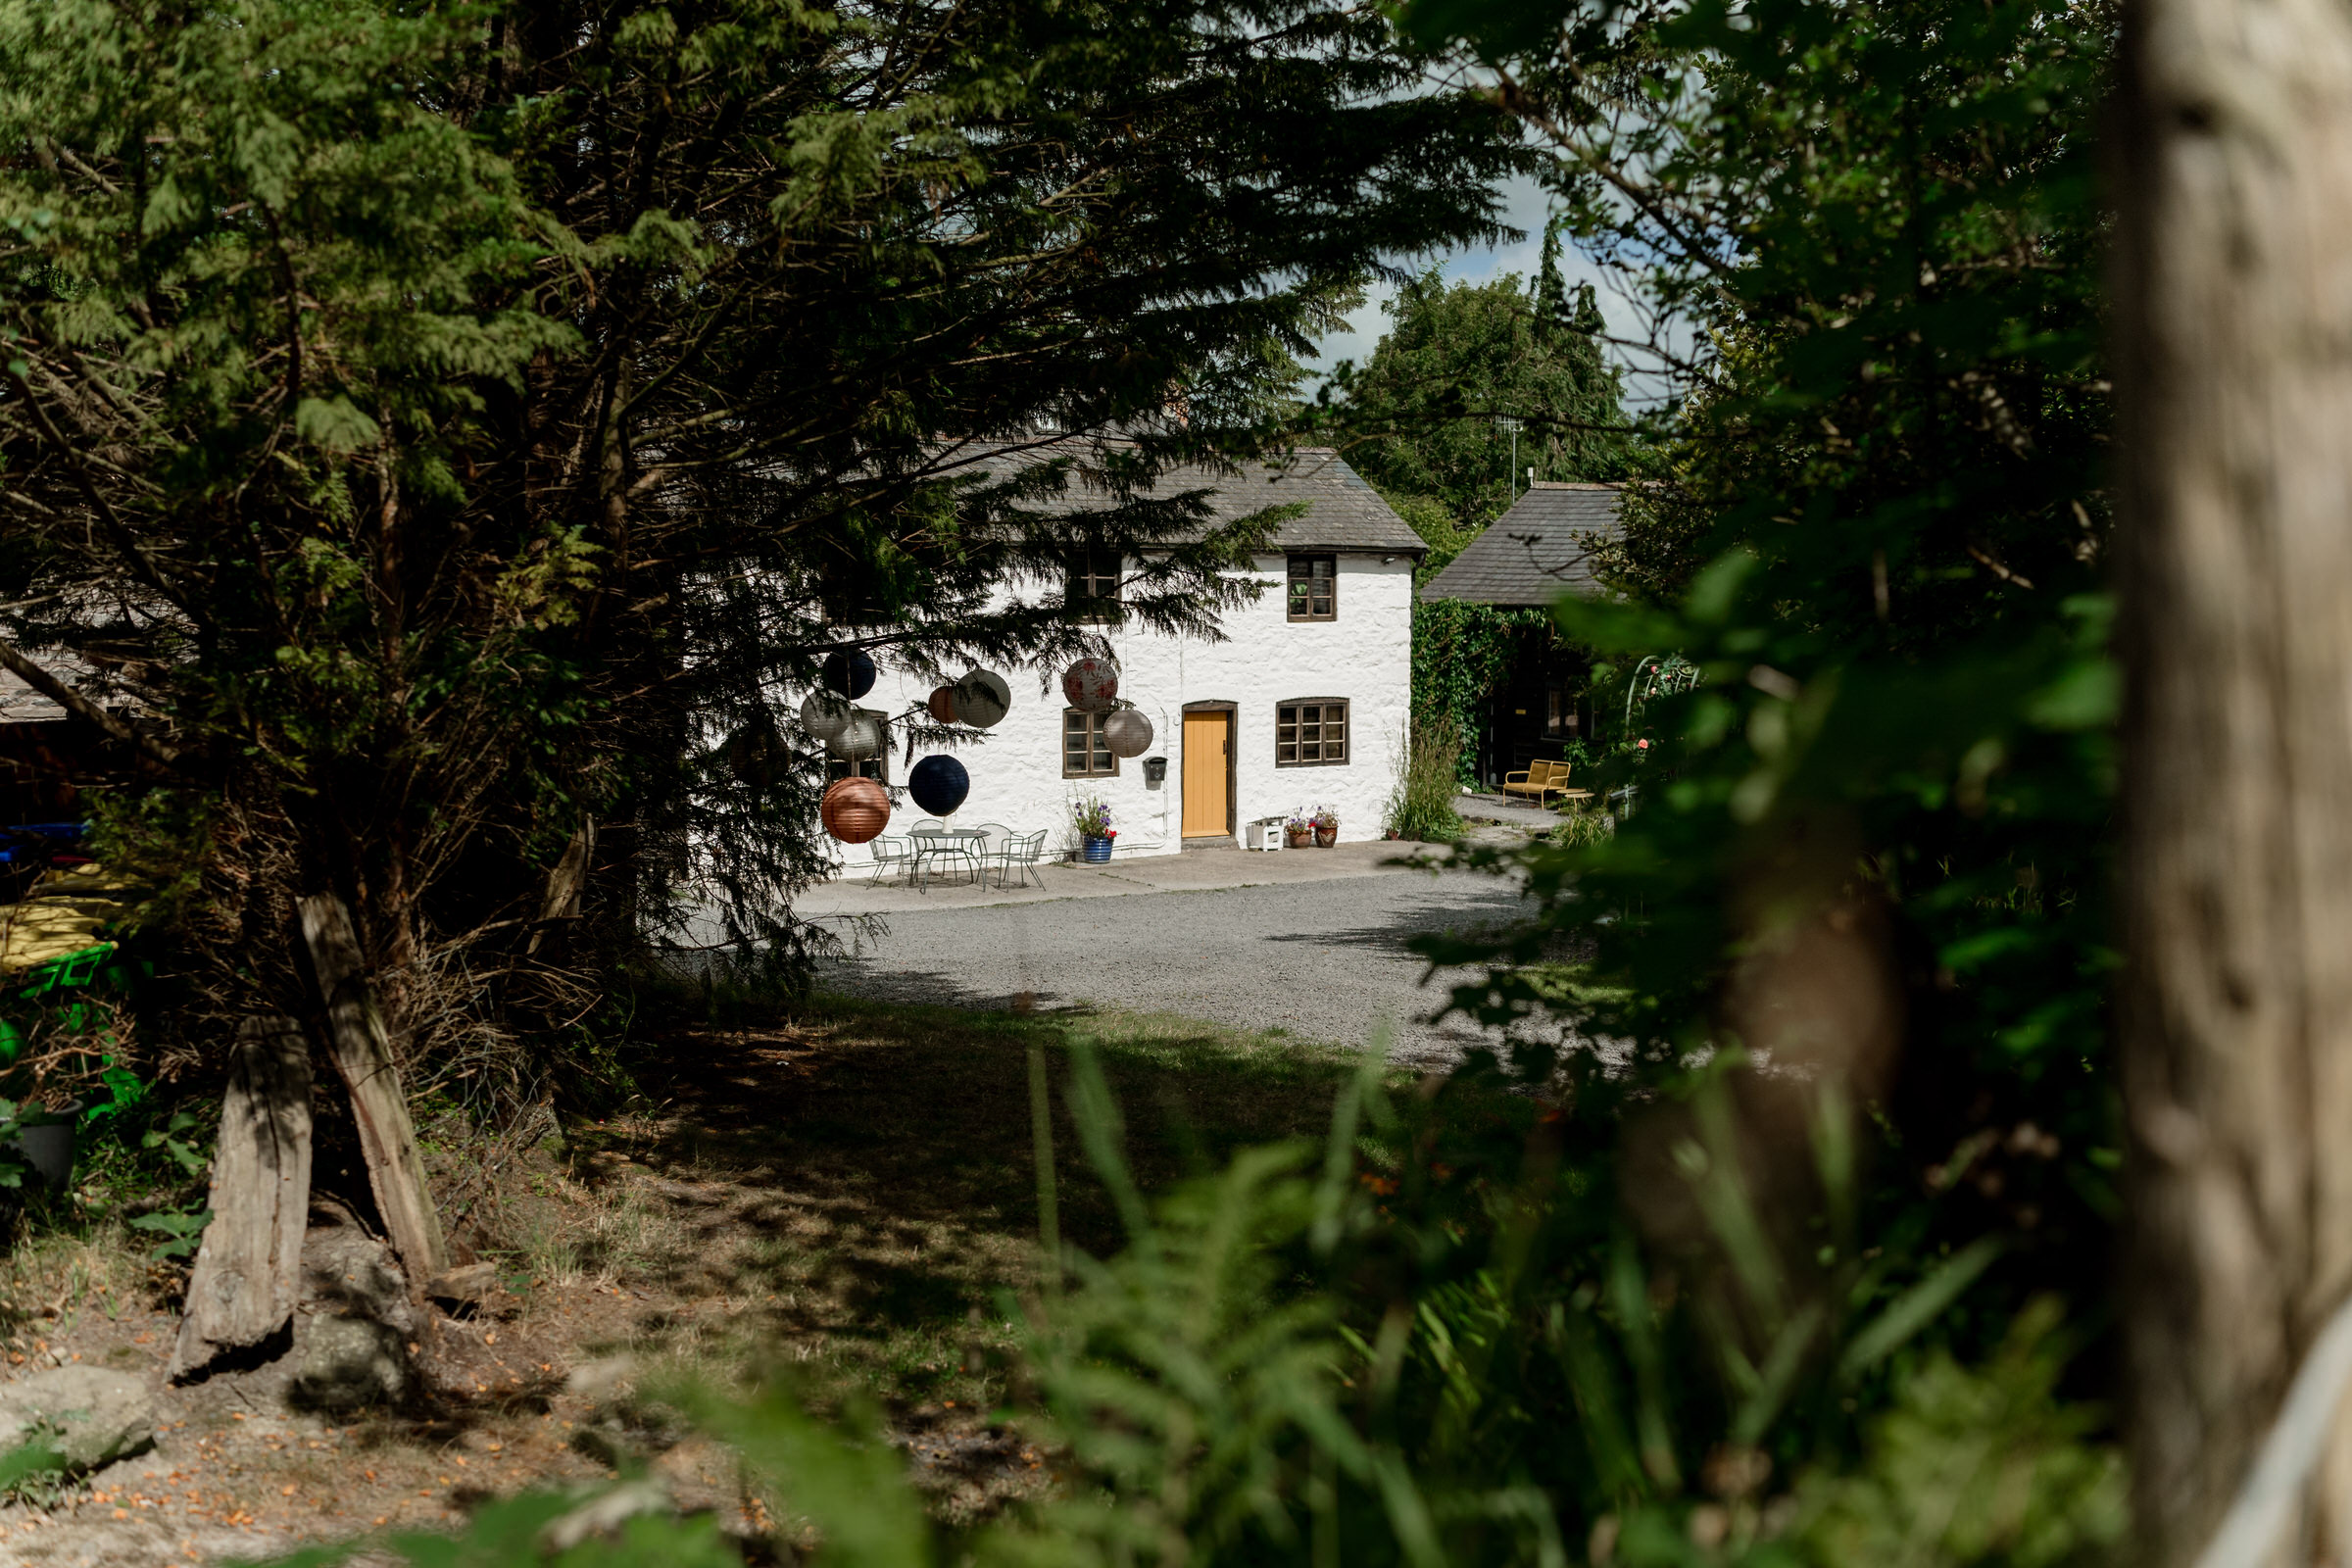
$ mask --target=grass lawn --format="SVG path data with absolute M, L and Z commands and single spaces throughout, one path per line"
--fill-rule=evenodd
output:
M 1093 1048 L 1124 1114 L 1126 1158 L 1146 1191 L 1220 1166 L 1239 1146 L 1290 1137 L 1321 1138 L 1339 1088 L 1360 1059 L 1354 1053 L 1176 1017 L 1096 1012 L 1014 1015 L 823 998 L 787 1014 L 674 1023 L 646 1030 L 639 1107 L 570 1131 L 570 1147 L 507 1205 L 512 1267 L 528 1294 L 563 1293 L 588 1280 L 678 1305 L 587 1348 L 749 1369 L 782 1356 L 820 1403 L 864 1396 L 893 1419 L 941 1410 L 987 1411 L 1003 1397 L 1007 1298 L 1030 1288 L 1038 1265 L 1038 1181 L 1031 1102 L 1030 1053 L 1041 1053 L 1053 1087 L 1058 1220 L 1068 1243 L 1102 1255 L 1124 1244 L 1112 1205 L 1083 1157 L 1062 1095 L 1073 1046 Z

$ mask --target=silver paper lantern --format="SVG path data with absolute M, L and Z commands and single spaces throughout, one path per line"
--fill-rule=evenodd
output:
M 974 728 L 986 729 L 1001 721 L 1008 713 L 1011 703 L 1011 692 L 1007 683 L 1000 676 L 988 670 L 974 669 L 954 685 L 952 700 L 954 712 L 959 721 Z
M 887 741 L 887 715 L 874 710 L 853 708 L 840 731 L 827 742 L 827 749 L 834 755 L 850 759 L 869 758 L 878 754 Z
M 800 710 L 800 719 L 805 730 L 817 741 L 828 745 L 843 731 L 855 710 L 848 701 L 821 691 L 812 693 L 805 700 Z
M 1133 708 L 1125 708 L 1112 712 L 1104 719 L 1102 727 L 1105 745 L 1115 755 L 1121 758 L 1136 758 L 1149 750 L 1154 739 L 1153 725 L 1141 711 Z

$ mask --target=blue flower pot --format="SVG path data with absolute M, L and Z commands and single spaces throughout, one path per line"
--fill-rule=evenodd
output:
M 1083 855 L 1084 860 L 1091 863 L 1108 862 L 1111 858 L 1112 839 L 1105 837 L 1089 837 L 1084 840 Z

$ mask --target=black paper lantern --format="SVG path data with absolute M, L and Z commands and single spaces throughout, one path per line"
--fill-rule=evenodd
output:
M 861 649 L 830 654 L 821 664 L 821 684 L 824 689 L 854 699 L 862 696 L 874 686 L 876 679 L 876 667 L 870 656 Z
M 956 759 L 943 755 L 931 755 L 917 761 L 908 775 L 907 786 L 909 795 L 919 808 L 934 816 L 947 816 L 956 810 L 969 795 L 970 780 L 967 769 Z

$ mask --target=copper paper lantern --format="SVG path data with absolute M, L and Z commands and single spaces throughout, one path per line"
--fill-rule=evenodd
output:
M 1011 704 L 1011 689 L 1002 677 L 990 671 L 974 668 L 954 686 L 952 702 L 956 718 L 969 726 L 984 729 L 993 727 L 1008 713 Z
M 828 751 L 837 756 L 853 759 L 872 757 L 879 754 L 887 740 L 887 715 L 877 711 L 853 708 L 843 727 L 827 743 Z
M 1080 660 L 1065 672 L 1062 683 L 1065 698 L 1071 707 L 1090 713 L 1107 713 L 1114 709 L 1118 687 L 1116 669 L 1108 661 L 1089 658 Z
M 830 744 L 846 727 L 854 711 L 852 705 L 844 699 L 820 691 L 811 693 L 804 702 L 800 710 L 801 722 L 805 730 L 821 744 Z
M 1131 707 L 1117 710 L 1104 719 L 1102 727 L 1105 745 L 1116 757 L 1135 758 L 1148 751 L 1153 742 L 1154 732 L 1151 721 L 1139 710 Z
M 892 814 L 887 792 L 879 782 L 866 777 L 851 777 L 832 784 L 820 802 L 820 817 L 829 835 L 846 844 L 864 844 L 880 834 Z
M 956 722 L 957 717 L 955 708 L 955 687 L 944 685 L 933 690 L 929 696 L 927 703 L 928 711 L 937 722 L 944 724 Z

